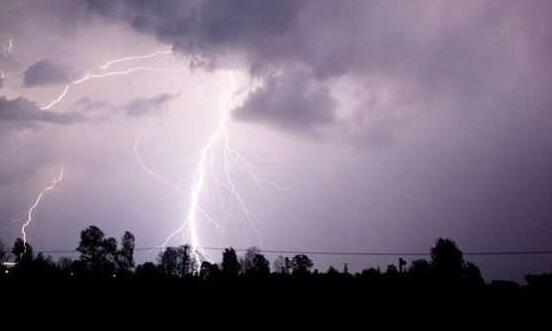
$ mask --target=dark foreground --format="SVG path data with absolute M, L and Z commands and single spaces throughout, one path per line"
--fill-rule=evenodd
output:
M 78 251 L 81 255 L 77 260 L 61 259 L 56 262 L 41 253 L 35 254 L 31 246 L 21 240 L 16 241 L 11 251 L 0 254 L 3 263 L 0 267 L 0 312 L 11 318 L 16 314 L 31 316 L 37 312 L 48 312 L 49 316 L 84 316 L 88 319 L 103 318 L 108 315 L 130 318 L 135 322 L 154 312 L 164 315 L 166 319 L 185 324 L 192 321 L 217 322 L 217 319 L 197 320 L 197 312 L 217 316 L 216 312 L 235 313 L 242 318 L 269 316 L 281 327 L 287 327 L 289 317 L 271 313 L 286 311 L 296 317 L 317 322 L 346 313 L 363 319 L 392 314 L 396 318 L 388 322 L 397 322 L 417 312 L 433 318 L 448 317 L 460 321 L 467 316 L 494 316 L 501 321 L 526 313 L 546 315 L 552 306 L 552 274 L 527 275 L 524 284 L 502 281 L 485 281 L 477 266 L 465 260 L 462 253 L 453 241 L 440 238 L 431 249 L 429 260 L 421 259 L 408 263 L 400 258 L 397 265 L 389 265 L 384 271 L 370 267 L 357 274 L 331 268 L 324 273 L 314 269 L 314 264 L 308 256 L 300 254 L 290 257 L 280 257 L 273 262 L 273 267 L 258 248 L 249 248 L 242 257 L 232 248 L 224 250 L 221 264 L 198 261 L 190 246 L 169 247 L 159 254 L 158 261 L 135 265 L 133 257 L 134 249 L 134 237 L 128 231 L 123 237 L 120 246 L 114 238 L 108 238 L 95 226 L 82 231 Z

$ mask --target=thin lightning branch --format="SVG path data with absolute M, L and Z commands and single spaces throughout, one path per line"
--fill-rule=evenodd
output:
M 33 219 L 33 214 L 36 209 L 37 208 L 47 192 L 55 189 L 57 185 L 63 181 L 64 175 L 64 167 L 62 166 L 58 175 L 50 184 L 41 190 L 32 204 L 28 210 L 25 218 L 25 222 L 21 228 L 22 237 L 24 244 L 26 250 L 27 236 L 26 229 L 31 223 Z
M 65 85 L 65 86 L 61 93 L 49 103 L 41 108 L 42 111 L 47 111 L 61 102 L 66 96 L 72 86 L 80 84 L 92 79 L 96 79 L 129 74 L 138 71 L 152 71 L 175 70 L 173 69 L 168 69 L 151 67 L 138 66 L 129 69 L 109 72 L 99 74 L 93 73 L 87 74 L 80 78 Z M 55 189 L 57 185 L 63 181 L 64 175 L 64 167 L 62 166 L 58 175 L 51 184 L 41 190 L 31 206 L 28 210 L 21 229 L 24 244 L 27 244 L 27 234 L 26 230 L 32 221 L 34 212 L 48 191 Z M 115 64 L 135 60 L 148 58 L 166 53 L 166 51 L 160 51 L 146 56 L 140 56 L 128 57 L 109 61 L 100 68 L 104 69 Z M 5 46 L 3 50 L 4 54 L 11 54 L 13 47 L 13 40 L 10 39 L 7 46 Z M 137 150 L 139 142 L 138 140 L 134 148 Z M 141 164 L 146 168 L 148 167 L 142 162 Z M 4 75 L 2 70 L 2 79 Z M 138 152 L 136 155 L 139 156 Z
M 143 130 L 136 139 L 134 147 L 134 154 L 137 161 L 144 171 L 153 178 L 170 188 L 175 189 L 174 185 L 173 185 L 167 181 L 164 177 L 160 175 L 149 167 L 143 159 L 139 151 L 139 146 L 143 138 L 146 131 L 144 130 Z
M 172 49 L 161 51 L 156 51 L 152 53 L 147 55 L 137 56 L 131 56 L 113 60 L 106 62 L 104 65 L 100 67 L 100 69 L 104 70 L 115 64 L 144 59 L 148 59 L 159 56 L 168 55 L 172 54 Z
M 153 67 L 139 66 L 124 70 L 114 71 L 101 74 L 87 74 L 77 80 L 67 83 L 64 88 L 60 94 L 48 104 L 40 108 L 41 110 L 45 111 L 50 109 L 58 104 L 65 98 L 69 91 L 72 86 L 80 84 L 92 79 L 104 78 L 114 76 L 127 75 L 134 72 L 139 71 L 174 71 L 174 68 L 165 68 Z

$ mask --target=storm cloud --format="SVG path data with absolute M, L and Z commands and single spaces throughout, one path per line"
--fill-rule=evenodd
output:
M 122 107 L 126 112 L 130 116 L 136 117 L 143 116 L 150 114 L 157 111 L 161 112 L 164 105 L 180 96 L 177 94 L 172 94 L 164 93 L 159 95 L 148 98 L 142 98 L 136 99 L 132 101 L 128 104 Z
M 25 86 L 30 87 L 34 87 L 44 85 L 60 83 L 64 83 L 68 81 L 68 76 L 64 69 L 61 66 L 46 59 L 43 59 L 33 64 L 26 69 L 24 73 L 24 82 Z
M 282 129 L 294 131 L 301 131 L 314 128 L 320 125 L 332 125 L 336 119 L 334 114 L 336 101 L 331 95 L 329 89 L 325 86 L 317 86 L 317 82 L 312 79 L 308 72 L 301 70 L 294 70 L 284 74 L 267 78 L 263 86 L 252 92 L 245 104 L 234 111 L 234 116 L 239 119 L 277 125 Z
M 33 102 L 21 97 L 14 99 L 8 99 L 4 97 L 0 97 L 0 121 L 7 122 L 11 122 L 23 126 L 29 126 L 35 124 L 42 123 L 65 124 L 70 124 L 84 121 L 84 119 L 81 115 L 73 113 L 57 113 L 42 111 Z
M 552 61 L 548 56 L 552 37 L 545 13 L 550 11 L 550 4 L 544 1 L 531 1 L 522 4 L 515 1 L 475 1 L 438 3 L 409 1 L 222 1 L 179 1 L 171 0 L 153 3 L 141 1 L 113 1 L 87 0 L 90 9 L 111 19 L 123 21 L 138 31 L 155 35 L 158 39 L 172 44 L 179 52 L 218 66 L 233 66 L 237 60 L 257 74 L 266 76 L 268 81 L 261 91 L 256 91 L 237 114 L 239 118 L 266 122 L 273 118 L 275 126 L 283 128 L 282 123 L 302 123 L 319 111 L 319 118 L 327 116 L 328 108 L 311 109 L 319 104 L 305 102 L 298 94 L 307 95 L 308 91 L 282 94 L 282 84 L 277 84 L 272 71 L 298 65 L 308 68 L 306 81 L 317 80 L 324 84 L 343 77 L 357 86 L 368 88 L 376 80 L 386 81 L 399 80 L 400 84 L 389 88 L 402 88 L 392 92 L 400 97 L 414 87 L 420 91 L 418 100 L 410 100 L 413 107 L 430 107 L 435 98 L 448 98 L 448 110 L 462 111 L 472 106 L 470 101 L 493 100 L 495 108 L 510 105 L 501 103 L 505 96 L 513 94 L 523 98 L 530 97 L 524 94 L 545 93 L 551 86 L 552 78 L 550 72 L 538 69 L 550 66 Z M 261 96 L 263 100 L 290 99 L 278 101 L 286 107 L 276 110 L 271 104 L 264 107 L 259 106 Z M 310 84 L 296 85 L 293 89 L 308 89 Z M 368 107 L 358 109 L 359 112 L 370 112 Z M 535 84 L 536 92 L 528 87 Z M 245 109 L 249 109 L 251 116 L 247 116 Z
M 165 186 L 147 174 L 152 170 L 185 189 L 195 170 L 196 156 L 216 124 L 220 98 L 229 88 L 217 74 L 218 69 L 235 70 L 248 94 L 233 111 L 227 134 L 235 148 L 260 168 L 261 175 L 287 184 L 285 193 L 271 191 L 264 197 L 241 176 L 235 181 L 255 210 L 270 219 L 259 224 L 266 247 L 286 249 L 404 251 L 426 249 L 438 235 L 453 237 L 463 247 L 475 250 L 549 249 L 551 227 L 552 107 L 552 43 L 551 2 L 543 0 L 386 1 L 204 0 L 44 0 L 4 0 L 0 12 L 0 40 L 15 40 L 12 55 L 19 65 L 0 57 L 0 69 L 7 71 L 0 101 L 0 123 L 18 128 L 46 124 L 70 124 L 100 116 L 84 125 L 44 125 L 45 130 L 0 131 L 0 164 L 3 178 L 19 178 L 22 168 L 30 179 L 41 168 L 45 183 L 63 159 L 71 177 L 59 192 L 64 205 L 44 203 L 43 229 L 32 233 L 42 247 L 73 247 L 63 233 L 78 233 L 83 226 L 96 223 L 115 233 L 132 228 L 143 245 L 155 245 L 166 237 L 187 207 L 184 196 L 175 203 L 166 197 Z M 168 70 L 135 71 L 131 74 L 91 80 L 72 86 L 66 98 L 48 112 L 41 112 L 36 105 L 45 105 L 60 94 L 70 67 L 80 72 L 102 73 L 101 66 L 108 60 L 144 55 L 171 48 L 174 54 L 115 64 L 108 70 L 125 70 L 135 65 L 161 67 Z M 542 270 L 550 261 L 536 260 L 477 260 L 496 276 L 520 278 L 522 272 Z M 28 182 L 26 197 L 0 185 L 0 207 L 6 220 L 23 211 L 41 183 Z M 206 225 L 202 234 L 206 244 L 244 246 L 254 243 L 236 227 L 220 237 Z M 209 200 L 205 195 L 205 208 L 234 225 L 244 218 Z M 366 267 L 366 260 L 346 261 L 328 258 L 328 262 Z M 147 170 L 142 169 L 133 152 L 139 153 Z M 19 234 L 13 225 L 10 234 Z M 177 101 L 175 91 L 183 91 Z

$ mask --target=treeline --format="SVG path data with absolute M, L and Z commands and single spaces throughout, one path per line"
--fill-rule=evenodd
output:
M 313 269 L 315 264 L 308 256 L 301 254 L 289 257 L 278 256 L 271 264 L 258 248 L 251 247 L 240 257 L 233 248 L 224 249 L 221 264 L 201 260 L 189 245 L 174 247 L 168 247 L 161 252 L 155 262 L 146 262 L 137 266 L 134 259 L 135 237 L 131 232 L 125 232 L 119 242 L 114 238 L 107 237 L 102 230 L 95 226 L 91 226 L 81 232 L 79 245 L 76 249 L 79 255 L 75 260 L 65 257 L 56 261 L 40 252 L 36 254 L 30 244 L 18 238 L 9 251 L 0 244 L 0 280 L 54 280 L 151 281 L 186 282 L 200 286 L 207 284 L 227 284 L 231 282 L 242 284 L 269 284 L 280 287 L 293 282 L 325 289 L 335 287 L 352 290 L 367 289 L 374 291 L 385 289 L 401 290 L 408 289 L 429 289 L 452 288 L 471 291 L 498 291 L 505 292 L 528 291 L 549 291 L 552 287 L 552 274 L 532 275 L 526 276 L 526 284 L 522 286 L 514 282 L 498 281 L 485 282 L 479 269 L 475 264 L 464 260 L 462 252 L 451 239 L 438 239 L 430 251 L 430 259 L 417 259 L 408 264 L 404 259 L 399 259 L 398 265 L 389 265 L 384 272 L 377 268 L 369 268 L 354 274 L 345 269 L 340 271 L 333 267 L 324 272 Z

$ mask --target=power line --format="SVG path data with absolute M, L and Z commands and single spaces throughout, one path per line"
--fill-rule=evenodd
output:
M 331 251 L 309 250 L 291 250 L 269 249 L 261 249 L 261 253 L 272 254 L 294 254 L 317 255 L 346 256 L 391 256 L 395 257 L 402 256 L 428 256 L 431 254 L 427 252 L 410 252 L 406 251 L 398 252 L 380 252 L 358 251 Z M 526 255 L 552 255 L 552 250 L 506 250 L 504 251 L 471 251 L 463 252 L 463 255 L 468 256 L 503 256 Z M 48 254 L 70 254 L 77 253 L 77 250 L 73 249 L 74 250 L 41 250 L 40 252 Z M 151 246 L 149 247 L 141 247 L 135 248 L 135 251 L 152 251 L 161 250 L 162 246 Z M 222 251 L 227 248 L 221 247 L 200 247 L 204 250 L 215 250 Z M 234 251 L 241 252 L 247 251 L 247 248 L 234 248 Z

